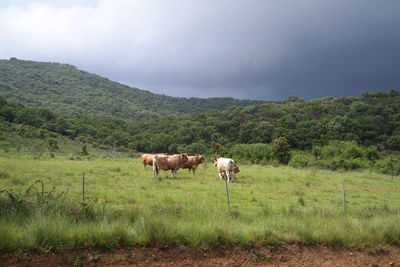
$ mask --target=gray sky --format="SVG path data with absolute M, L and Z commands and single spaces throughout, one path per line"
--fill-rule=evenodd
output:
M 144 0 L 35 0 L 0 1 L 0 58 L 16 57 L 20 59 L 69 63 L 81 69 L 104 76 L 112 80 L 161 94 L 186 97 L 203 97 L 228 96 L 243 99 L 282 100 L 293 94 L 307 99 L 328 96 L 358 96 L 367 90 L 371 92 L 393 88 L 400 89 L 400 0 L 375 1 L 363 0 Z

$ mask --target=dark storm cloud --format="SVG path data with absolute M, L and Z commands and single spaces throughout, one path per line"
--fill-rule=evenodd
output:
M 51 5 L 49 1 L 14 7 L 0 8 L 0 34 L 6 37 L 0 45 L 0 57 L 6 58 L 14 56 L 26 59 L 59 61 L 76 65 L 81 68 L 139 88 L 174 96 L 196 97 L 230 96 L 238 98 L 281 100 L 293 95 L 309 98 L 317 98 L 326 96 L 359 95 L 365 91 L 387 90 L 391 88 L 400 88 L 400 51 L 400 17 L 397 13 L 400 8 L 400 2 L 395 0 L 381 1 L 346 1 L 342 0 L 330 1 L 311 0 L 297 1 L 265 1 L 261 0 L 239 1 L 122 1 L 102 0 L 84 5 Z

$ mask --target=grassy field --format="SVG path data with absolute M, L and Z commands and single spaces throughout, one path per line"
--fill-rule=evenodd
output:
M 149 246 L 164 247 L 178 245 L 205 248 L 220 245 L 240 245 L 245 246 L 262 245 L 275 246 L 288 242 L 320 243 L 357 248 L 382 249 L 386 244 L 400 244 L 400 178 L 373 173 L 370 179 L 369 171 L 344 173 L 313 169 L 296 169 L 284 166 L 241 165 L 237 181 L 228 185 L 232 212 L 228 213 L 225 185 L 218 177 L 216 168 L 210 163 L 200 167 L 194 176 L 185 170 L 178 171 L 178 179 L 171 179 L 171 172 L 162 172 L 160 180 L 153 179 L 151 167 L 143 169 L 139 158 L 118 157 L 107 154 L 99 154 L 90 158 L 72 159 L 68 156 L 44 157 L 35 160 L 30 154 L 21 155 L 3 153 L 0 157 L 0 250 L 36 249 L 41 250 L 90 247 L 97 248 L 111 248 L 131 246 Z M 85 172 L 85 201 L 82 201 L 82 172 Z M 343 182 L 346 190 L 346 214 L 343 212 Z

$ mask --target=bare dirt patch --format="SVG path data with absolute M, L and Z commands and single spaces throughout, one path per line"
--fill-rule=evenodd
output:
M 13 253 L 3 254 L 0 258 L 0 266 L 400 266 L 400 247 L 391 246 L 384 252 L 371 253 L 364 250 L 350 250 L 346 248 L 333 248 L 322 245 L 314 245 L 310 246 L 299 244 L 289 244 L 277 250 L 273 248 L 261 247 L 256 249 L 232 248 L 221 247 L 214 249 L 201 250 L 182 247 L 163 249 L 154 248 L 146 249 L 133 248 L 110 251 L 97 251 L 89 250 L 42 253 L 33 252 Z

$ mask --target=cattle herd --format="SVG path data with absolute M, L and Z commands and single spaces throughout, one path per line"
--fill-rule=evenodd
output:
M 144 169 L 148 165 L 153 166 L 153 177 L 158 177 L 161 170 L 165 171 L 170 170 L 172 171 L 172 177 L 176 179 L 176 173 L 180 168 L 187 169 L 194 174 L 199 165 L 206 162 L 204 155 L 190 156 L 184 153 L 169 155 L 162 153 L 158 154 L 143 154 L 141 158 Z M 220 179 L 228 180 L 227 182 L 235 180 L 236 178 L 235 174 L 240 171 L 238 166 L 233 159 L 227 158 L 213 158 L 214 166 L 217 167 Z

